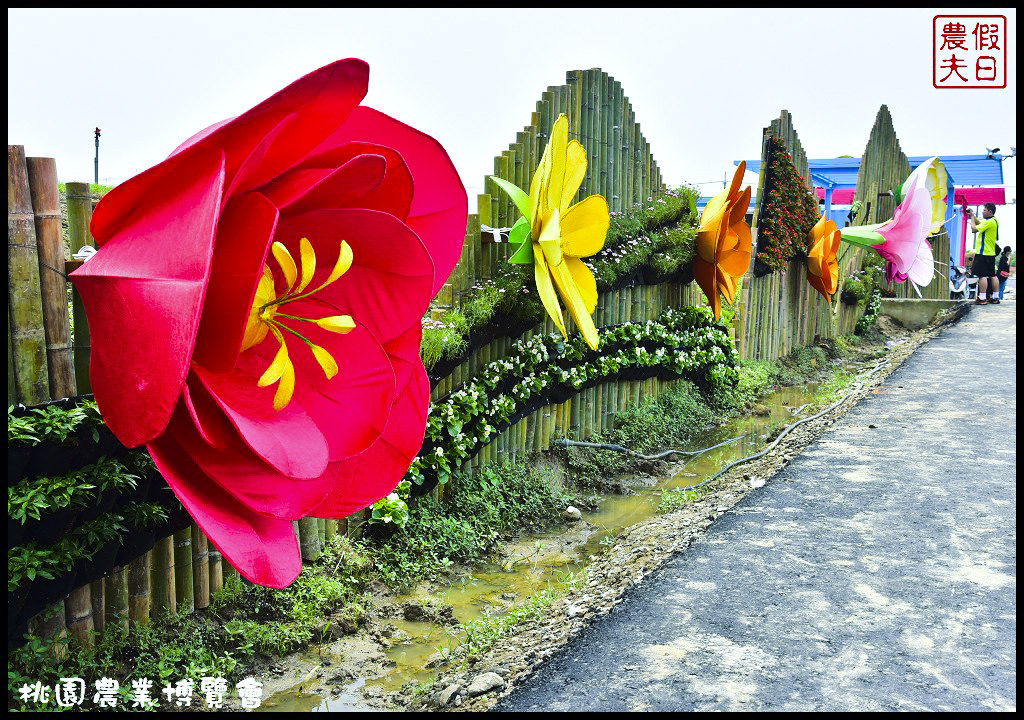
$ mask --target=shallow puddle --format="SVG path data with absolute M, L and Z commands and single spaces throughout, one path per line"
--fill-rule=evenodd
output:
M 585 568 L 590 557 L 626 529 L 655 515 L 663 491 L 697 485 L 732 461 L 757 453 L 772 430 L 788 424 L 797 416 L 793 414 L 812 399 L 816 384 L 787 388 L 761 399 L 760 404 L 768 409 L 769 415 L 740 417 L 700 435 L 678 450 L 691 451 L 736 439 L 725 445 L 689 459 L 673 477 L 660 479 L 655 485 L 635 487 L 635 494 L 606 496 L 594 512 L 583 512 L 583 520 L 593 526 L 585 542 L 565 543 L 566 528 L 530 535 L 515 542 L 503 566 L 484 566 L 439 592 L 417 591 L 395 598 L 396 605 L 412 602 L 452 606 L 455 618 L 462 624 L 478 618 L 486 611 L 498 614 L 549 586 L 562 587 L 570 574 Z M 435 681 L 440 669 L 423 669 L 434 655 L 456 649 L 464 637 L 457 627 L 450 629 L 435 623 L 389 618 L 384 621 L 398 627 L 400 640 L 385 652 L 394 665 L 384 676 L 356 680 L 326 699 L 318 695 L 302 693 L 301 684 L 272 696 L 263 703 L 266 709 L 276 711 L 332 711 L 369 709 L 360 695 L 364 689 L 378 695 L 399 691 L 407 682 L 426 683 Z

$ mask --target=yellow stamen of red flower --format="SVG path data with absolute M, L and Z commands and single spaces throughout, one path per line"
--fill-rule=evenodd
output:
M 297 317 L 279 312 L 282 305 L 315 295 L 336 281 L 348 271 L 353 261 L 352 249 L 345 240 L 340 243 L 339 254 L 334 267 L 324 282 L 311 292 L 304 292 L 311 282 L 316 269 L 316 257 L 311 243 L 304 237 L 300 241 L 301 273 L 288 249 L 281 242 L 274 242 L 271 251 L 280 268 L 286 283 L 284 293 L 278 296 L 271 269 L 266 264 L 258 285 L 244 335 L 242 352 L 263 342 L 268 333 L 272 333 L 280 346 L 272 362 L 256 383 L 260 388 L 278 384 L 274 399 L 274 409 L 279 411 L 288 405 L 294 393 L 295 369 L 289 355 L 283 332 L 293 335 L 306 344 L 329 380 L 340 371 L 337 362 L 326 349 L 313 343 L 292 328 L 282 324 L 281 319 L 314 323 L 320 328 L 333 333 L 346 334 L 355 328 L 354 320 L 348 315 L 329 316 L 317 319 Z

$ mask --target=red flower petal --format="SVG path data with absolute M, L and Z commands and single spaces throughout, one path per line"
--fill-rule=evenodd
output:
M 335 483 L 336 468 L 327 464 L 322 475 L 311 479 L 297 479 L 284 476 L 266 464 L 235 435 L 224 448 L 213 448 L 203 440 L 192 423 L 189 414 L 182 409 L 174 414 L 166 432 L 148 446 L 160 445 L 165 451 L 187 455 L 203 471 L 196 481 L 203 483 L 215 483 L 251 513 L 282 519 L 292 520 L 306 516 L 330 494 Z
M 425 372 L 421 364 L 406 389 L 394 406 L 387 429 L 380 439 L 364 452 L 339 464 L 338 480 L 330 496 L 309 514 L 317 517 L 332 518 L 344 518 L 376 502 L 390 493 L 402 479 L 421 447 L 425 430 L 430 388 Z
M 280 411 L 273 410 L 273 388 L 259 388 L 256 383 L 259 376 L 250 376 L 241 372 L 212 374 L 195 365 L 193 374 L 199 382 L 192 387 L 193 395 L 198 395 L 200 387 L 206 391 L 246 444 L 258 457 L 283 475 L 295 479 L 308 479 L 320 477 L 326 468 L 328 457 L 327 443 L 316 422 L 296 403 L 291 403 Z M 207 424 L 200 413 L 201 427 Z M 202 414 L 204 408 L 200 404 L 196 409 Z
M 249 581 L 269 587 L 284 588 L 294 582 L 301 570 L 301 557 L 291 521 L 271 518 L 254 513 L 209 479 L 200 467 L 168 437 L 164 436 L 149 444 L 148 448 L 159 470 L 186 509 L 225 558 Z
M 141 212 L 119 205 L 117 198 L 107 207 L 120 209 L 122 220 L 97 255 L 70 276 L 85 301 L 92 345 L 90 376 L 96 400 L 110 429 L 129 448 L 156 438 L 169 422 L 185 379 L 198 330 L 202 305 L 211 270 L 215 231 L 224 180 L 224 158 L 219 152 L 190 154 L 188 161 L 165 164 L 151 191 L 162 200 Z
M 377 155 L 358 155 L 336 168 L 293 168 L 261 189 L 282 212 L 294 214 L 325 208 L 347 207 L 353 200 L 361 197 L 375 188 L 383 181 L 386 168 L 386 159 Z
M 218 123 L 195 135 L 176 149 L 167 160 L 113 188 L 96 209 L 91 225 L 92 233 L 100 245 L 115 233 L 126 215 L 136 208 L 149 208 L 164 194 L 155 190 L 165 174 L 182 163 L 191 164 L 193 153 L 205 153 L 219 149 L 224 151 L 226 195 L 256 188 L 294 165 L 302 159 L 349 115 L 367 93 L 368 67 L 364 60 L 348 59 L 336 62 L 312 72 L 236 118 Z
M 212 268 L 193 358 L 195 362 L 215 372 L 227 372 L 234 366 L 240 350 L 249 313 L 278 220 L 278 211 L 269 200 L 259 193 L 253 192 L 232 198 L 224 209 L 219 222 Z
M 388 146 L 399 152 L 412 175 L 415 191 L 407 223 L 422 239 L 435 265 L 435 273 L 431 294 L 432 298 L 445 283 L 460 258 L 468 214 L 468 201 L 464 187 L 447 154 L 436 140 L 378 111 L 362 106 L 354 109 L 347 121 L 318 148 L 324 150 L 339 146 L 348 141 L 363 141 Z

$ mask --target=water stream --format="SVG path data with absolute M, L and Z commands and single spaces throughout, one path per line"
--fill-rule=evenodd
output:
M 512 545 L 505 566 L 481 566 L 438 593 L 420 589 L 394 599 L 397 604 L 413 602 L 452 606 L 454 616 L 461 624 L 478 618 L 485 612 L 501 612 L 549 586 L 562 584 L 567 575 L 585 568 L 590 557 L 626 529 L 653 516 L 664 491 L 696 485 L 731 462 L 760 451 L 770 430 L 788 424 L 795 411 L 812 399 L 816 384 L 785 388 L 761 399 L 760 404 L 768 409 L 769 415 L 739 417 L 701 434 L 680 450 L 697 450 L 740 436 L 736 441 L 688 460 L 673 477 L 660 479 L 654 485 L 634 487 L 634 494 L 605 496 L 595 511 L 582 513 L 590 531 L 582 544 L 579 537 L 567 540 L 572 531 L 560 528 L 523 537 Z M 433 623 L 390 618 L 386 621 L 398 627 L 401 640 L 385 652 L 394 665 L 384 676 L 358 679 L 327 698 L 302 691 L 300 686 L 273 695 L 264 702 L 264 709 L 276 711 L 339 711 L 371 709 L 360 699 L 361 688 L 374 689 L 383 694 L 399 690 L 410 681 L 421 683 L 434 681 L 440 671 L 423 669 L 428 660 L 441 649 L 455 649 L 464 639 L 457 629 Z

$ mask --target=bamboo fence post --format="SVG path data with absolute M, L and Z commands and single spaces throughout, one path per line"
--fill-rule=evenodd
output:
M 152 553 L 148 551 L 127 565 L 127 589 L 129 596 L 129 619 L 131 626 L 145 625 L 149 623 L 151 610 L 151 571 Z
M 63 600 L 48 606 L 29 621 L 29 631 L 45 640 L 52 640 L 54 657 L 58 662 L 64 660 L 67 656 L 67 639 L 68 635 L 65 618 L 65 608 Z
M 317 519 L 307 517 L 298 520 L 297 524 L 298 528 L 301 554 L 303 560 L 312 561 L 318 560 L 322 552 L 322 548 L 317 525 Z
M 330 519 L 326 519 L 325 524 L 325 531 L 324 535 L 325 541 L 328 541 L 338 534 L 338 520 Z
M 129 595 L 127 579 L 127 574 L 122 566 L 115 566 L 111 572 L 104 580 L 106 598 L 105 605 L 105 625 L 108 629 L 117 625 L 126 632 L 129 628 Z
M 68 182 L 66 186 L 69 246 L 70 251 L 73 255 L 84 246 L 94 244 L 89 229 L 92 213 L 92 206 L 88 183 Z M 91 383 L 89 375 L 89 364 L 91 347 L 88 323 L 83 301 L 77 290 L 72 289 L 72 314 L 74 323 L 73 350 L 73 360 L 78 394 L 86 394 L 91 392 Z
M 190 614 L 194 611 L 194 601 L 192 559 L 192 547 L 191 528 L 187 528 L 173 534 L 174 552 L 174 586 L 176 610 L 179 615 Z
M 65 603 L 66 617 L 66 625 L 70 634 L 78 644 L 84 647 L 93 647 L 95 627 L 93 620 L 93 610 L 90 588 L 88 584 L 77 588 L 70 593 Z
M 208 541 L 209 555 L 209 586 L 211 601 L 214 594 L 222 589 L 224 581 L 223 568 L 223 560 L 222 556 L 213 543 Z
M 194 609 L 208 608 L 210 592 L 208 539 L 197 524 L 193 524 L 191 529 L 193 541 L 192 546 L 192 576 Z
M 61 225 L 60 200 L 55 160 L 51 158 L 33 158 L 26 160 L 38 250 L 38 258 L 47 360 L 49 391 L 52 398 L 70 397 L 76 394 L 67 300 L 67 281 L 64 265 L 64 248 Z
M 39 270 L 39 257 L 26 160 L 23 146 L 8 146 L 8 227 L 9 235 L 8 260 L 8 298 L 14 368 L 18 399 L 27 404 L 37 404 L 50 399 L 42 300 Z
M 97 633 L 103 633 L 105 629 L 105 584 L 103 578 L 90 583 L 90 597 L 92 608 L 93 625 Z
M 175 613 L 174 582 L 174 564 L 173 541 L 171 536 L 166 536 L 156 540 L 152 553 L 151 572 L 151 598 L 152 612 L 154 616 L 165 613 Z
M 17 386 L 14 368 L 14 357 L 13 350 L 12 331 L 10 317 L 10 313 L 8 313 L 8 405 L 13 405 L 18 402 L 17 391 Z

